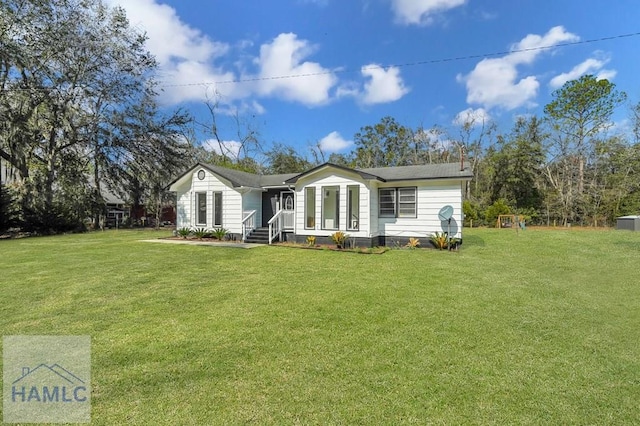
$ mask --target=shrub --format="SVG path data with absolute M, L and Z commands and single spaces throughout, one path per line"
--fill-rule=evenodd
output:
M 182 227 L 177 230 L 177 234 L 183 238 L 185 238 L 185 239 L 191 234 L 191 230 L 190 229 L 186 227 Z
M 215 238 L 221 241 L 227 236 L 228 232 L 229 231 L 224 228 L 220 227 L 221 228 L 214 228 L 213 232 L 212 233 Z
M 207 228 L 196 228 L 193 230 L 193 234 L 196 238 L 200 239 L 204 238 L 207 234 L 209 232 L 205 229 Z
M 448 236 L 446 232 L 435 232 L 435 233 L 431 235 L 430 240 L 433 245 L 438 249 L 443 250 L 448 248 L 449 244 L 448 240 Z
M 330 236 L 331 240 L 335 243 L 338 248 L 344 248 L 346 242 L 349 237 L 350 236 L 342 231 L 337 231 Z
M 505 215 L 511 213 L 511 209 L 506 199 L 501 198 L 497 200 L 490 206 L 485 210 L 485 218 L 487 222 L 490 226 L 495 226 L 495 224 L 499 215 Z
M 17 202 L 17 194 L 10 188 L 0 183 L 0 231 L 3 231 L 18 225 L 19 223 L 19 210 Z
M 410 238 L 408 243 L 406 245 L 407 248 L 414 249 L 420 246 L 420 242 L 419 239 L 415 238 Z
M 307 236 L 306 238 L 306 242 L 308 246 L 312 247 L 316 245 L 316 237 L 314 236 Z
M 466 226 L 470 226 L 474 223 L 479 226 L 478 221 L 479 215 L 478 210 L 478 206 L 474 203 L 469 200 L 463 200 L 463 212 L 464 216 L 463 225 Z

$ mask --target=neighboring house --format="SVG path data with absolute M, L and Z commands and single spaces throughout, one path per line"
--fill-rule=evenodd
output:
M 199 163 L 170 184 L 169 190 L 177 193 L 177 228 L 226 228 L 234 239 L 253 241 L 269 227 L 268 243 L 275 239 L 304 242 L 308 236 L 315 236 L 318 243 L 330 242 L 330 235 L 339 230 L 345 232 L 360 246 L 390 245 L 395 243 L 404 244 L 410 237 L 427 238 L 435 232 L 449 232 L 452 237 L 462 238 L 462 196 L 465 183 L 473 177 L 468 169 L 461 170 L 460 164 L 439 164 L 365 169 L 354 169 L 326 163 L 301 173 L 277 175 L 257 175 L 227 168 Z M 438 213 L 446 205 L 453 207 L 453 215 L 450 221 L 440 221 Z

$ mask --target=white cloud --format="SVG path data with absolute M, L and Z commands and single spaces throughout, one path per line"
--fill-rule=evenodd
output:
M 106 0 L 109 5 L 124 7 L 131 26 L 146 34 L 148 38 L 146 46 L 159 62 L 159 78 L 164 84 L 164 89 L 160 99 L 164 102 L 169 103 L 206 99 L 207 85 L 191 85 L 195 83 L 235 80 L 237 77 L 231 72 L 221 70 L 212 65 L 214 60 L 228 54 L 230 48 L 228 44 L 214 41 L 197 29 L 185 24 L 176 13 L 175 9 L 163 4 L 159 4 L 154 0 Z M 228 84 L 212 89 L 229 97 L 239 95 L 234 93 L 236 86 Z
M 338 132 L 334 131 L 320 140 L 319 145 L 323 152 L 336 152 L 341 151 L 353 145 L 353 142 L 345 140 Z
M 408 25 L 412 24 L 417 25 L 427 25 L 433 22 L 434 15 L 445 12 L 448 10 L 464 5 L 467 0 L 391 0 L 391 6 L 397 22 Z
M 333 72 L 316 63 L 303 60 L 316 50 L 308 41 L 299 39 L 295 33 L 281 34 L 271 42 L 261 45 L 259 58 L 250 58 L 259 68 L 258 74 L 236 72 L 213 65 L 216 60 L 229 57 L 232 52 L 252 48 L 251 42 L 241 41 L 233 46 L 212 40 L 207 35 L 183 22 L 174 9 L 155 0 L 106 0 L 112 6 L 119 5 L 125 9 L 131 25 L 148 35 L 147 48 L 159 61 L 159 79 L 163 84 L 162 102 L 173 104 L 188 101 L 201 101 L 216 95 L 225 103 L 256 96 L 275 97 L 311 106 L 326 104 L 330 99 L 330 89 L 338 82 Z M 234 64 L 237 69 L 242 69 L 247 55 L 244 62 Z M 281 78 L 282 76 L 310 75 L 305 77 Z M 238 84 L 237 80 L 256 80 Z
M 395 67 L 388 67 L 386 70 L 373 64 L 371 64 L 363 67 L 361 72 L 364 77 L 369 79 L 364 86 L 364 91 L 362 95 L 362 102 L 367 105 L 392 102 L 401 98 L 410 91 L 404 84 L 399 68 Z
M 498 58 L 484 59 L 477 64 L 474 70 L 465 76 L 461 75 L 457 76 L 458 81 L 464 82 L 467 88 L 467 103 L 481 105 L 487 109 L 494 107 L 498 107 L 510 110 L 526 105 L 534 105 L 534 100 L 537 95 L 540 84 L 535 76 L 519 77 L 518 66 L 530 64 L 536 60 L 547 48 L 562 43 L 580 40 L 578 36 L 566 31 L 561 25 L 551 29 L 543 36 L 532 34 L 528 35 L 519 42 L 513 45 L 510 53 L 503 57 Z
M 299 39 L 295 33 L 284 33 L 277 36 L 271 43 L 261 45 L 260 56 L 256 61 L 260 68 L 259 78 L 263 79 L 257 82 L 257 92 L 264 96 L 274 95 L 292 101 L 298 102 L 311 106 L 326 104 L 330 99 L 330 90 L 337 83 L 337 79 L 331 71 L 314 62 L 301 62 L 316 49 L 308 41 Z M 294 78 L 285 78 L 288 76 L 298 76 Z
M 596 74 L 596 78 L 599 80 L 604 79 L 610 80 L 616 76 L 617 72 L 614 70 L 602 69 L 609 62 L 609 58 L 602 59 L 590 58 L 575 66 L 570 72 L 560 74 L 551 79 L 549 84 L 554 90 L 562 86 L 567 82 L 581 77 L 587 74 Z
M 242 146 L 241 142 L 235 141 L 221 141 L 220 143 L 214 139 L 209 139 L 202 142 L 202 147 L 208 151 L 212 151 L 218 154 L 223 154 L 234 159 L 238 158 L 240 150 Z
M 483 108 L 474 109 L 469 107 L 468 109 L 464 110 L 457 114 L 453 121 L 453 124 L 460 126 L 464 125 L 466 123 L 470 123 L 472 127 L 481 126 L 491 121 L 491 117 L 487 111 Z

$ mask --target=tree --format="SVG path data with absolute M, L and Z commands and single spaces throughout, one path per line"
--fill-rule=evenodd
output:
M 626 93 L 615 90 L 615 85 L 606 79 L 598 80 L 594 75 L 586 75 L 576 80 L 569 81 L 553 93 L 554 100 L 545 106 L 545 112 L 555 131 L 552 149 L 553 160 L 547 170 L 547 175 L 551 184 L 558 193 L 563 205 L 562 219 L 565 224 L 570 220 L 580 220 L 580 210 L 584 201 L 582 197 L 584 191 L 586 163 L 590 153 L 594 148 L 594 142 L 597 136 L 611 126 L 611 117 L 617 107 L 625 101 Z
M 421 126 L 414 132 L 412 143 L 410 145 L 410 156 L 409 163 L 415 165 L 441 163 L 446 163 L 457 157 L 456 149 L 445 136 L 444 130 L 437 126 L 427 129 Z
M 3 119 L 0 128 L 0 155 L 17 170 L 22 199 L 22 207 L 30 221 L 47 228 L 63 216 L 78 222 L 89 214 L 85 207 L 99 202 L 101 184 L 104 179 L 123 179 L 122 166 L 146 148 L 141 138 L 122 138 L 133 133 L 129 126 L 140 126 L 141 122 L 127 118 L 133 108 L 150 106 L 155 95 L 153 77 L 156 67 L 155 59 L 145 50 L 145 36 L 130 28 L 123 9 L 106 7 L 101 0 L 9 0 L 0 4 L 0 83 L 0 115 Z M 155 152 L 147 152 L 147 157 L 137 157 L 139 162 L 148 160 L 152 165 Z
M 359 168 L 368 168 L 409 165 L 410 155 L 410 147 L 413 140 L 413 132 L 408 128 L 399 124 L 394 118 L 388 116 L 383 118 L 378 124 L 371 126 L 364 126 L 354 137 L 354 141 L 356 146 L 355 155 L 355 166 Z
M 297 173 L 302 172 L 310 168 L 311 163 L 297 153 L 293 147 L 280 144 L 276 144 L 273 148 L 265 153 L 267 161 L 266 173 L 271 174 Z
M 221 96 L 216 94 L 214 98 L 205 100 L 205 105 L 209 113 L 208 121 L 194 121 L 200 133 L 208 138 L 209 148 L 204 156 L 204 162 L 253 173 L 260 173 L 262 168 L 255 158 L 263 152 L 258 132 L 251 121 L 241 116 L 238 110 L 234 109 L 228 110 L 223 110 L 221 104 Z M 219 124 L 222 119 L 227 119 L 224 125 Z
M 456 141 L 459 151 L 460 160 L 465 162 L 469 167 L 473 174 L 473 178 L 471 182 L 466 182 L 465 193 L 465 198 L 470 199 L 473 195 L 479 198 L 480 179 L 479 172 L 479 166 L 482 159 L 485 146 L 495 132 L 496 128 L 495 123 L 486 120 L 483 115 L 469 114 L 463 121 L 459 123 L 460 127 L 459 131 L 460 133 L 459 137 Z
M 532 209 L 537 210 L 541 207 L 542 197 L 540 186 L 540 178 L 545 162 L 545 157 L 544 143 L 547 136 L 542 128 L 542 123 L 536 116 L 529 118 L 518 118 L 511 133 L 506 137 L 499 137 L 496 150 L 492 150 L 488 157 L 492 163 L 491 189 L 490 204 L 501 198 L 509 199 L 517 209 Z
M 8 229 L 17 225 L 18 223 L 18 213 L 16 203 L 16 197 L 12 189 L 0 181 L 0 232 L 6 231 Z

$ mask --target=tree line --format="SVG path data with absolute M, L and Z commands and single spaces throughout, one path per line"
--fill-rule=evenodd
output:
M 640 103 L 630 108 L 626 105 L 627 95 L 608 80 L 586 75 L 578 79 L 569 81 L 554 93 L 542 116 L 530 115 L 517 118 L 510 129 L 503 129 L 479 116 L 470 115 L 452 132 L 438 126 L 411 128 L 400 123 L 392 117 L 384 117 L 376 124 L 364 126 L 354 136 L 354 148 L 346 154 L 325 154 L 318 143 L 305 155 L 286 145 L 278 144 L 263 154 L 264 162 L 257 161 L 257 156 L 243 155 L 231 161 L 226 155 L 211 154 L 204 160 L 257 173 L 280 173 L 299 172 L 325 162 L 357 168 L 365 168 L 459 162 L 472 171 L 473 177 L 464 190 L 465 224 L 494 225 L 499 214 L 521 214 L 529 224 L 565 226 L 575 224 L 585 226 L 612 226 L 619 215 L 640 213 Z M 629 109 L 629 128 L 615 128 L 612 119 L 615 111 Z
M 364 126 L 353 136 L 354 148 L 349 153 L 327 155 L 317 143 L 306 154 L 278 142 L 265 150 L 258 131 L 238 114 L 224 114 L 216 100 L 206 102 L 210 117 L 199 122 L 180 109 L 163 114 L 158 105 L 157 61 L 145 48 L 146 37 L 130 27 L 123 9 L 106 7 L 101 0 L 7 0 L 0 3 L 0 160 L 12 174 L 11 185 L 0 186 L 0 231 L 15 226 L 44 233 L 83 228 L 89 218 L 95 227 L 105 212 L 104 190 L 119 194 L 133 206 L 144 204 L 148 213 L 157 214 L 165 203 L 172 202 L 165 185 L 197 161 L 202 161 L 257 173 L 296 173 L 325 162 L 360 168 L 461 162 L 474 173 L 464 192 L 465 221 L 477 224 L 492 224 L 499 213 L 519 213 L 535 224 L 611 225 L 616 216 L 640 212 L 640 103 L 631 108 L 628 131 L 611 131 L 612 114 L 625 106 L 626 95 L 612 83 L 589 75 L 568 82 L 554 93 L 542 116 L 520 116 L 510 129 L 499 129 L 496 124 L 471 115 L 452 132 L 437 126 L 430 128 L 405 126 L 392 117 L 383 117 L 378 123 Z M 197 143 L 196 133 L 218 145 L 207 149 Z M 237 141 L 232 151 L 224 141 L 231 139 Z

